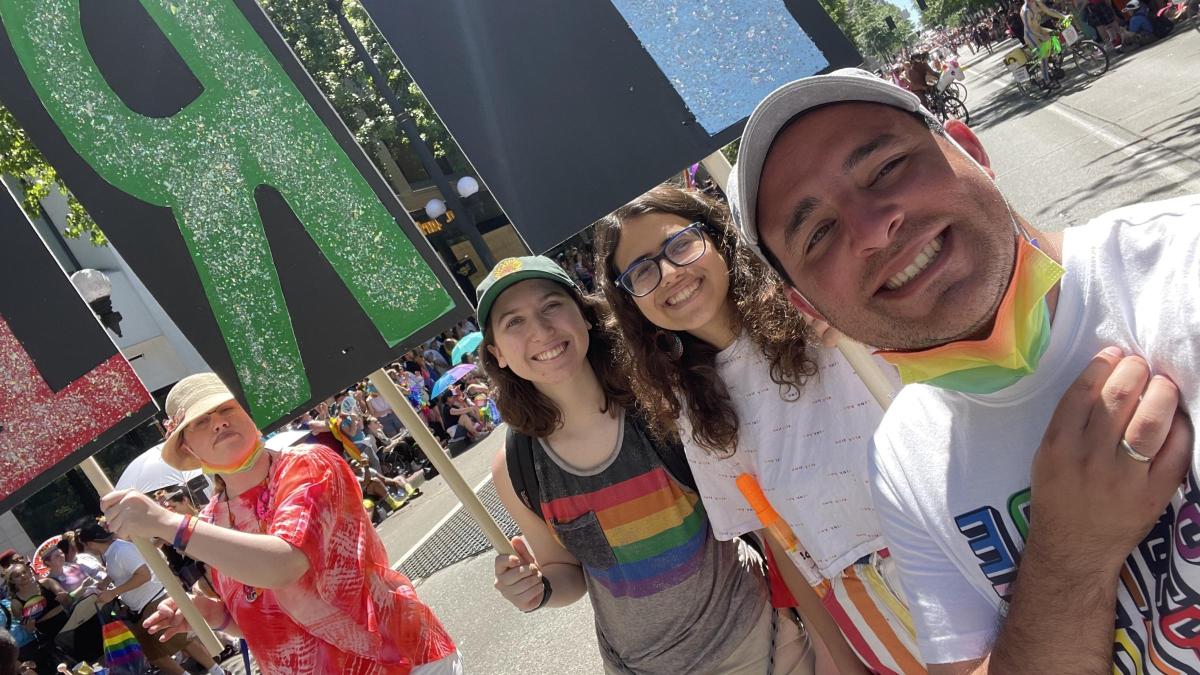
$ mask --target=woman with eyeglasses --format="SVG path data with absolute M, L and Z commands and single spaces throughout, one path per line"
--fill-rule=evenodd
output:
M 763 615 L 770 609 L 760 560 L 741 540 L 719 541 L 713 536 L 678 443 L 653 437 L 633 403 L 625 373 L 611 367 L 612 335 L 602 326 L 607 313 L 600 299 L 584 295 L 573 279 L 547 256 L 502 259 L 480 286 L 477 312 L 484 334 L 481 360 L 496 389 L 496 402 L 511 430 L 505 447 L 492 465 L 498 495 L 525 535 L 512 541 L 517 554 L 495 559 L 496 587 L 517 609 L 527 612 L 567 606 L 586 594 L 592 604 L 604 673 L 697 673 L 801 675 L 812 673 L 812 653 L 799 627 L 792 622 L 730 623 L 730 617 Z
M 769 542 L 773 568 L 792 596 L 778 590 L 776 605 L 793 605 L 828 652 L 818 651 L 818 670 L 835 668 L 841 672 L 923 672 L 902 598 L 894 590 L 894 573 L 871 502 L 867 482 L 867 447 L 883 412 L 838 351 L 820 344 L 813 329 L 789 304 L 786 285 L 738 240 L 726 206 L 698 192 L 663 184 L 600 220 L 596 227 L 597 277 L 619 327 L 618 364 L 633 375 L 632 389 L 660 434 L 678 430 L 716 536 L 727 540 L 754 531 Z M 769 517 L 755 510 L 765 503 L 776 512 L 787 537 L 768 536 Z M 759 487 L 762 497 L 754 503 L 743 489 L 747 484 Z

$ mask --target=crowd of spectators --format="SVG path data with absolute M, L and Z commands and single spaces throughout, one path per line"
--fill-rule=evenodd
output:
M 79 664 L 100 664 L 104 656 L 102 624 L 122 620 L 136 638 L 145 659 L 158 673 L 182 675 L 185 661 L 211 675 L 219 675 L 225 672 L 197 641 L 186 636 L 164 643 L 152 637 L 142 629 L 139 616 L 165 596 L 164 587 L 151 571 L 134 545 L 111 536 L 99 521 L 87 520 L 78 528 L 62 533 L 53 545 L 39 547 L 36 562 L 11 549 L 0 554 L 0 622 L 0 675 L 11 673 L 56 673 L 62 665 L 72 668 Z M 185 583 L 203 583 L 203 565 L 182 557 L 165 544 L 162 548 Z M 172 508 L 196 508 L 187 495 L 176 490 L 161 492 L 155 497 Z M 229 656 L 234 652 L 233 639 L 223 635 Z
M 184 636 L 162 643 L 141 629 L 142 614 L 154 608 L 166 592 L 133 545 L 109 534 L 101 522 L 91 519 L 62 534 L 55 545 L 40 547 L 38 565 L 12 549 L 0 554 L 0 673 L 56 673 L 60 664 L 97 663 L 103 660 L 102 622 L 122 619 L 139 642 L 146 660 L 160 673 L 184 673 L 183 662 L 213 674 L 224 672 L 196 640 Z M 302 430 L 308 433 L 291 444 L 319 443 L 340 451 L 359 477 L 367 508 L 377 523 L 421 493 L 409 482 L 414 473 L 436 474 L 388 402 L 365 380 L 331 398 L 279 431 Z M 500 422 L 483 369 L 473 369 L 439 395 L 433 396 L 435 383 L 453 367 L 455 347 L 479 328 L 469 319 L 407 353 L 384 369 L 444 446 L 452 454 L 485 437 Z M 204 565 L 164 545 L 160 548 L 184 587 L 214 594 Z M 164 507 L 179 514 L 197 515 L 205 497 L 178 485 L 158 490 L 151 496 Z M 571 259 L 580 273 L 588 274 L 592 256 L 575 251 Z M 221 658 L 234 654 L 234 639 L 219 634 L 228 648 Z M 461 363 L 474 366 L 474 353 L 460 356 Z

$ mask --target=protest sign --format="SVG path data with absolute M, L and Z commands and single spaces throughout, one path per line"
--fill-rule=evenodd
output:
M 40 238 L 12 195 L 0 188 L 0 231 L 6 233 L 0 251 L 0 330 L 0 511 L 8 510 L 153 415 L 156 409 L 151 397 Z
M 243 402 L 261 428 L 269 428 L 310 407 L 460 319 L 470 307 L 392 192 L 254 0 L 178 2 L 174 0 L 0 0 L 0 97 L 188 339 Z
M 700 3 L 662 0 L 533 0 L 516 3 L 469 0 L 422 2 L 361 0 L 365 8 L 534 252 L 547 250 L 639 194 L 735 139 L 756 103 L 776 87 L 793 79 L 859 63 L 857 52 L 815 0 L 731 0 Z

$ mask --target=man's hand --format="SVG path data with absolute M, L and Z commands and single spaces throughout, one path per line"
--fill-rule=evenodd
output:
M 99 605 L 103 605 L 107 604 L 116 598 L 117 594 L 112 589 L 108 589 L 99 592 L 97 595 L 97 602 Z
M 496 580 L 494 586 L 505 598 L 521 611 L 527 612 L 536 608 L 543 599 L 544 589 L 541 572 L 523 537 L 514 537 L 511 542 L 517 555 L 498 555 L 495 560 L 495 570 Z
M 101 506 L 104 511 L 107 527 L 114 535 L 127 540 L 133 537 L 156 538 L 171 541 L 182 517 L 165 509 L 148 497 L 135 490 L 120 490 L 106 495 L 101 501 Z
M 1193 436 L 1188 418 L 1179 412 L 1179 392 L 1173 383 L 1161 376 L 1151 376 L 1147 362 L 1136 356 L 1122 358 L 1120 349 L 1110 348 L 1096 356 L 1062 398 L 1045 433 L 1032 467 L 1031 524 L 1027 555 L 1045 556 L 1068 565 L 1076 576 L 1092 576 L 1096 582 L 1110 583 L 1127 556 L 1159 519 L 1190 465 Z M 1138 461 L 1123 449 L 1122 439 L 1151 462 Z

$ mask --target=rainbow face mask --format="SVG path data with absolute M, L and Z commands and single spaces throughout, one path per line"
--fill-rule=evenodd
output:
M 923 383 L 946 389 L 975 394 L 990 394 L 1012 385 L 1035 370 L 1048 345 L 1050 336 L 1050 318 L 1045 296 L 1066 272 L 1061 266 L 1024 237 L 1019 237 L 1017 256 L 1012 279 L 999 307 L 992 332 L 986 339 L 958 341 L 925 350 L 912 352 L 888 351 L 877 352 L 883 359 L 898 367 L 903 383 Z
M 221 466 L 213 465 L 201 462 L 201 468 L 204 473 L 208 475 L 220 474 L 225 475 L 242 473 L 251 469 L 255 464 L 265 450 L 265 445 L 262 439 L 259 439 L 240 459 L 236 459 L 229 464 Z

